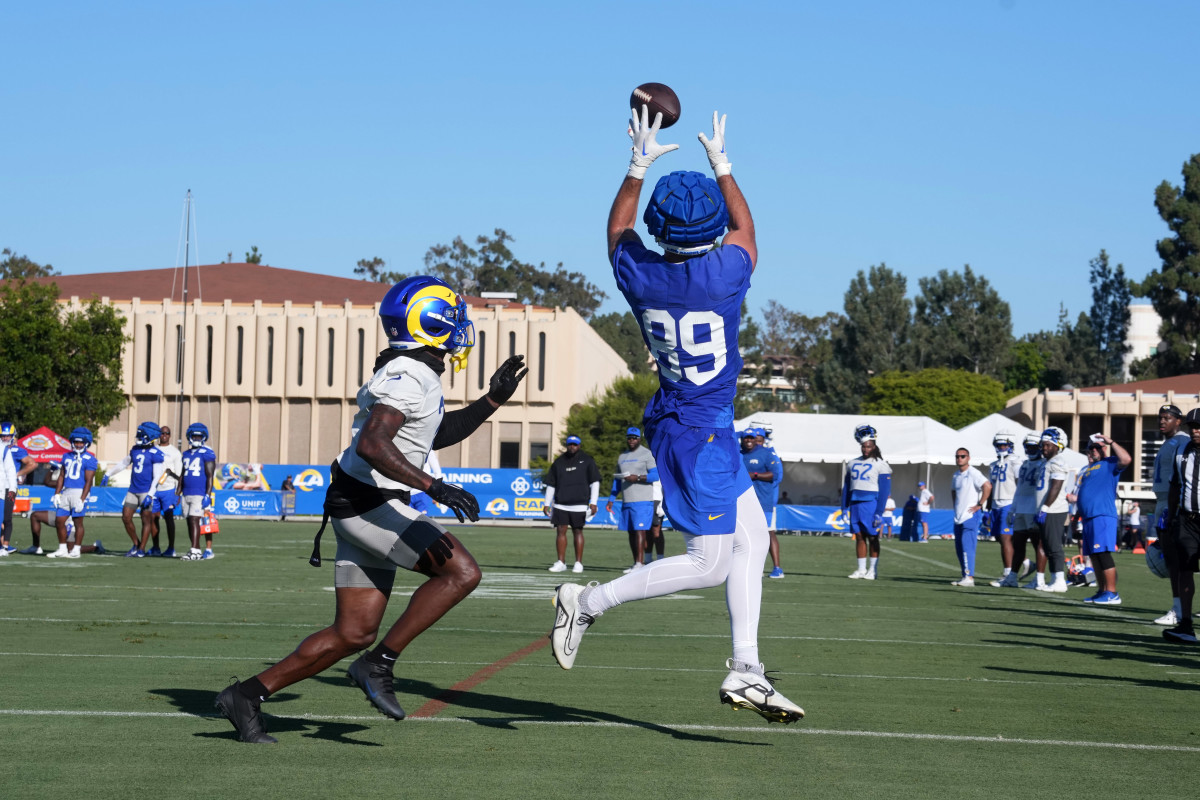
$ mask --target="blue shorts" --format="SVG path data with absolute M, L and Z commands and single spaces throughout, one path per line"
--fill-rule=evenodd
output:
M 1012 536 L 1012 525 L 1008 522 L 1010 506 L 1006 506 L 998 508 L 994 508 L 989 511 L 990 519 L 990 531 L 992 536 L 1003 535 Z
M 917 511 L 917 522 L 927 522 L 929 517 L 930 512 L 926 511 Z
M 152 502 L 151 509 L 154 513 L 164 514 L 168 511 L 172 511 L 180 504 L 181 500 L 180 496 L 175 492 L 160 492 L 154 498 Z
M 654 510 L 654 500 L 637 502 L 623 502 L 620 514 L 620 527 L 626 530 L 648 530 L 653 522 Z
M 433 502 L 425 492 L 415 492 L 410 494 L 410 507 L 428 516 L 432 517 L 436 512 Z
M 735 532 L 738 500 L 752 485 L 740 454 L 740 447 L 731 428 L 699 428 L 683 425 L 671 416 L 646 421 L 646 435 L 650 440 L 662 487 L 666 513 L 677 530 L 695 535 L 727 534 Z
M 873 523 L 878 505 L 876 499 L 859 502 L 852 502 L 848 507 L 849 529 L 851 533 L 875 536 L 879 533 L 875 528 Z
M 1087 554 L 1103 552 L 1117 552 L 1117 537 L 1118 519 L 1113 516 L 1099 516 L 1083 519 L 1083 552 Z

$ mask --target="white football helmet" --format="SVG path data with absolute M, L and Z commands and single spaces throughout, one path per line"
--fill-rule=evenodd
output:
M 998 456 L 1006 453 L 1010 453 L 1014 452 L 1015 442 L 1012 434 L 1003 431 L 995 433 L 992 444 Z M 1003 446 L 1005 449 L 1001 449 Z
M 1039 434 L 1035 433 L 1029 433 L 1024 438 L 1023 443 L 1024 451 L 1028 457 L 1033 457 L 1040 456 L 1041 452 L 1041 438 Z
M 1069 445 L 1069 438 L 1066 432 L 1062 429 L 1058 427 L 1050 427 L 1042 432 L 1041 441 L 1045 442 L 1048 441 L 1056 445 L 1059 452 L 1065 451 Z

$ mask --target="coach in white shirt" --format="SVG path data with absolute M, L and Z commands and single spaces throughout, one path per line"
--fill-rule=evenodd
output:
M 957 469 L 952 480 L 952 498 L 955 515 L 954 531 L 956 552 L 962 572 L 960 579 L 951 584 L 962 587 L 974 587 L 974 575 L 978 530 L 982 517 L 982 509 L 987 503 L 992 487 L 990 481 L 977 469 L 969 464 L 970 453 L 966 448 L 956 450 L 955 458 Z

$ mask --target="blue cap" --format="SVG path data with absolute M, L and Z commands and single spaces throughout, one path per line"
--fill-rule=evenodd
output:
M 569 435 L 564 442 L 568 445 L 572 444 L 581 445 L 581 440 L 579 436 L 573 435 Z
M 918 486 L 921 487 L 925 486 L 926 485 L 925 482 L 921 481 L 922 482 L 918 482 Z
M 757 436 L 753 428 L 748 428 L 738 434 L 738 437 L 742 439 L 749 437 Z
M 632 436 L 636 437 L 641 438 L 641 434 L 640 430 L 636 427 L 629 427 L 626 432 L 627 437 Z

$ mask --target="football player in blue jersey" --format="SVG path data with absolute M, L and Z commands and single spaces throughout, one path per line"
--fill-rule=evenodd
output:
M 782 465 L 775 451 L 765 445 L 765 431 L 761 428 L 750 428 L 741 434 L 741 456 L 750 478 L 756 495 L 768 525 L 770 540 L 769 550 L 774 567 L 768 577 L 776 579 L 784 578 L 785 574 L 780 565 L 778 541 L 773 522 L 779 484 L 782 479 Z
M 5 555 L 16 550 L 10 543 L 12 530 L 12 515 L 16 497 L 16 485 L 25 483 L 28 475 L 36 469 L 38 463 L 17 440 L 17 427 L 11 422 L 0 422 L 0 443 L 6 444 L 15 472 L 15 483 L 4 492 L 3 515 L 3 523 L 0 527 L 0 549 Z
M 1075 504 L 1083 523 L 1083 555 L 1090 557 L 1097 581 L 1097 593 L 1083 602 L 1098 605 L 1120 605 L 1122 601 L 1117 590 L 1117 572 L 1113 555 L 1118 546 L 1117 484 L 1121 473 L 1132 461 L 1131 455 L 1114 440 L 1102 434 L 1092 435 L 1087 447 L 1089 465 L 1079 472 L 1077 491 L 1066 499 Z M 1105 457 L 1105 449 L 1112 446 L 1113 455 Z
M 141 544 L 148 540 L 153 530 L 152 507 L 157 487 L 166 469 L 165 458 L 157 443 L 161 435 L 161 428 L 155 422 L 144 422 L 138 426 L 135 435 L 135 444 L 129 455 L 114 465 L 108 476 L 119 473 L 132 465 L 132 473 L 128 491 L 124 500 L 122 511 L 122 521 L 126 531 L 132 542 L 132 546 L 125 556 L 143 558 L 146 554 Z M 141 538 L 134 530 L 133 515 L 135 510 L 139 511 L 142 524 Z
M 99 467 L 98 459 L 87 449 L 93 444 L 93 437 L 89 429 L 79 426 L 68 435 L 72 450 L 62 457 L 60 471 L 51 505 L 55 510 L 54 522 L 59 542 L 57 551 L 46 554 L 51 558 L 78 558 L 87 549 L 82 546 L 85 534 L 84 525 L 85 506 L 92 487 L 95 474 Z M 67 521 L 73 522 L 75 539 L 73 546 L 68 546 Z
M 181 456 L 182 473 L 179 486 L 181 497 L 181 513 L 187 521 L 191 546 L 189 552 L 180 558 L 184 561 L 198 561 L 212 558 L 212 534 L 208 532 L 205 550 L 201 550 L 200 543 L 202 521 L 211 506 L 216 460 L 215 452 L 207 444 L 209 433 L 207 426 L 198 422 L 190 424 L 185 433 L 185 440 L 189 447 Z
M 767 441 L 771 433 L 766 427 L 758 426 L 753 429 L 755 435 L 756 443 L 768 452 L 778 468 L 778 472 L 772 471 L 770 496 L 768 497 L 758 482 L 766 478 L 753 479 L 756 493 L 764 504 L 763 508 L 767 517 L 770 540 L 769 552 L 774 568 L 768 577 L 779 579 L 785 576 L 781 566 L 780 555 L 780 548 L 775 520 L 775 510 L 778 503 L 780 485 L 782 481 L 783 471 L 782 462 L 774 448 L 769 445 Z
M 733 428 L 733 401 L 742 361 L 737 344 L 740 308 L 748 290 L 757 255 L 754 224 L 746 200 L 733 177 L 725 148 L 725 119 L 714 112 L 712 138 L 699 134 L 716 180 L 697 172 L 674 172 L 658 180 L 642 218 L 663 252 L 648 250 L 634 229 L 645 172 L 656 158 L 679 147 L 656 143 L 661 115 L 651 121 L 644 105 L 629 122 L 634 156 L 612 205 L 607 226 L 608 253 L 618 287 L 641 327 L 644 340 L 657 364 L 660 387 L 645 408 L 643 428 L 659 471 L 665 511 L 684 539 L 687 553 L 655 561 L 603 585 L 562 584 L 556 592 L 556 619 L 550 637 L 555 658 L 564 670 L 572 667 L 583 632 L 603 613 L 622 603 L 724 584 L 732 634 L 732 657 L 725 662 L 729 671 L 719 690 L 719 699 L 735 708 L 749 708 L 769 721 L 794 722 L 805 712 L 774 689 L 759 660 L 758 638 L 763 566 L 770 541 L 765 520 L 742 460 Z
M 872 425 L 866 424 L 857 427 L 853 435 L 860 446 L 861 455 L 845 464 L 841 508 L 855 537 L 857 564 L 856 569 L 848 577 L 852 579 L 876 580 L 877 576 L 877 564 L 880 553 L 880 531 L 883 525 L 883 517 L 890 491 L 892 468 L 883 458 L 877 443 L 878 432 Z

